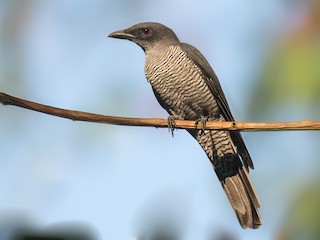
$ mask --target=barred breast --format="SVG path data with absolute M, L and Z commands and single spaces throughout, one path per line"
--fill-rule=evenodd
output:
M 199 118 L 202 116 L 214 116 L 219 114 L 217 104 L 203 78 L 200 69 L 188 58 L 186 53 L 178 46 L 170 46 L 164 51 L 160 51 L 156 49 L 151 49 L 146 55 L 145 74 L 152 87 L 159 102 L 169 113 L 179 119 L 187 119 L 194 120 Z

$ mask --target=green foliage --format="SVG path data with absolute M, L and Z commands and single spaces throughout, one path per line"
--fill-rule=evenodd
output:
M 319 34 L 315 34 L 311 31 L 304 31 L 304 28 L 302 31 L 290 36 L 280 44 L 277 45 L 268 58 L 266 65 L 253 93 L 249 112 L 251 116 L 259 116 L 263 117 L 269 114 L 269 110 L 276 111 L 289 106 L 297 110 L 312 110 L 316 116 L 320 116 L 320 110 L 319 106 L 320 100 L 320 42 Z
M 320 239 L 320 209 L 319 205 L 320 201 L 320 186 L 318 182 L 316 185 L 312 185 L 305 188 L 298 188 L 304 190 L 299 192 L 297 199 L 293 203 L 288 214 L 285 219 L 281 230 L 277 239 L 281 240 L 316 239 Z

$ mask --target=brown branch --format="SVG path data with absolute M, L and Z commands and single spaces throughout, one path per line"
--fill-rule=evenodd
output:
M 5 105 L 12 105 L 52 115 L 77 121 L 81 121 L 101 123 L 118 125 L 133 126 L 141 126 L 165 128 L 169 127 L 166 119 L 152 118 L 133 118 L 109 116 L 78 111 L 62 109 L 37 103 L 14 97 L 0 92 L 0 102 Z M 243 122 L 206 122 L 206 129 L 221 130 L 253 131 L 274 131 L 297 130 L 320 130 L 320 122 L 310 121 L 303 121 L 299 122 L 283 122 L 265 123 Z M 190 129 L 195 128 L 195 121 L 181 120 L 175 120 L 176 124 L 175 128 L 186 129 L 186 128 Z M 197 124 L 197 128 L 201 130 L 201 123 Z

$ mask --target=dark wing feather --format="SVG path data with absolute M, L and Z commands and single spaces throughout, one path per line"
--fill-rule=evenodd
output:
M 225 96 L 223 92 L 218 79 L 210 65 L 202 54 L 194 47 L 190 45 L 185 43 L 181 43 L 181 48 L 186 52 L 188 56 L 198 67 L 201 71 L 205 79 L 206 83 L 217 101 L 219 107 L 223 116 L 227 120 L 225 121 L 230 121 L 234 122 L 234 119 L 232 115 L 228 104 Z M 248 170 L 248 166 L 253 169 L 254 168 L 253 163 L 244 142 L 240 132 L 235 131 L 231 131 L 230 133 L 232 140 L 233 140 L 246 167 Z

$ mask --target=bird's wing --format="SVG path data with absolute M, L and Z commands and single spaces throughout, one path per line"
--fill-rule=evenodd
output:
M 181 43 L 181 47 L 187 54 L 190 60 L 193 61 L 200 70 L 203 75 L 206 82 L 212 93 L 217 101 L 219 107 L 224 118 L 228 121 L 235 121 L 231 113 L 230 108 L 228 104 L 225 96 L 223 92 L 218 79 L 210 65 L 202 54 L 194 47 L 190 45 L 185 43 Z M 248 169 L 248 166 L 253 169 L 254 168 L 253 163 L 240 133 L 241 132 L 231 131 L 230 133 L 231 137 L 234 142 L 241 157 L 247 169 Z

